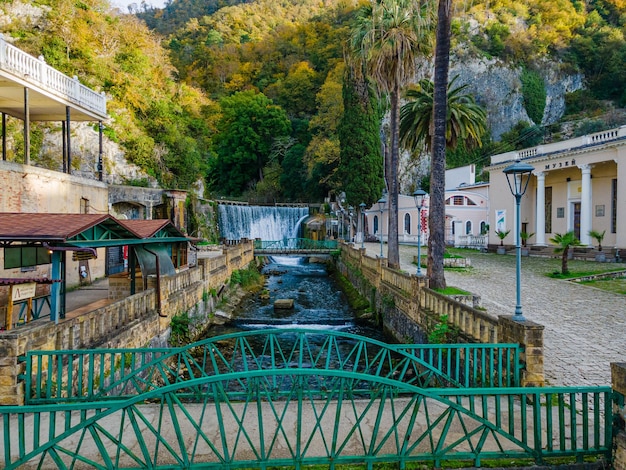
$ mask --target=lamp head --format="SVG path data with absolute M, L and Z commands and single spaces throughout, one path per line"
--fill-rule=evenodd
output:
M 413 195 L 415 202 L 417 208 L 420 209 L 423 207 L 424 200 L 427 195 L 426 191 L 422 190 L 421 187 L 417 187 L 419 188 L 413 193 Z
M 526 191 L 534 167 L 528 164 L 522 162 L 518 159 L 515 163 L 507 167 L 503 171 L 507 177 L 507 181 L 512 194 L 517 197 L 521 197 Z

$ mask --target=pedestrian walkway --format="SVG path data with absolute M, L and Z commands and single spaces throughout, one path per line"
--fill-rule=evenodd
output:
M 521 286 L 523 311 L 525 318 L 545 326 L 544 335 L 545 376 L 548 385 L 561 386 L 609 385 L 611 381 L 610 362 L 624 362 L 626 358 L 626 296 L 603 291 L 590 287 L 547 277 L 544 272 L 532 270 L 533 258 L 524 258 L 522 262 Z M 446 283 L 480 296 L 483 306 L 492 315 L 513 315 L 515 311 L 516 296 L 515 289 L 515 257 L 476 252 L 469 255 L 473 269 L 466 271 L 445 270 Z M 418 253 L 415 246 L 400 245 L 401 269 L 412 274 L 417 270 L 412 258 Z M 366 244 L 368 256 L 380 255 L 380 244 Z M 385 244 L 383 253 L 386 257 L 386 248 Z

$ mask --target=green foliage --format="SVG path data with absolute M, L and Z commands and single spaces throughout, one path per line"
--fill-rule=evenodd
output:
M 463 93 L 468 85 L 455 86 L 457 76 L 448 83 L 447 93 L 446 149 L 455 149 L 460 142 L 467 148 L 481 147 L 483 138 L 486 133 L 486 114 L 483 108 L 476 104 L 473 96 Z M 427 79 L 422 79 L 417 86 L 408 89 L 405 94 L 407 101 L 401 108 L 400 135 L 403 146 L 412 151 L 420 150 L 423 146 L 429 151 L 432 141 L 432 120 L 434 100 L 434 83 Z
M 291 125 L 285 112 L 264 95 L 251 90 L 237 93 L 221 100 L 222 116 L 217 124 L 218 133 L 215 137 L 215 149 L 218 157 L 212 161 L 212 174 L 214 178 L 214 189 L 224 194 L 240 195 L 250 184 L 263 179 L 263 168 L 267 164 L 275 139 L 289 134 Z
M 183 313 L 173 316 L 170 325 L 171 331 L 170 342 L 175 346 L 186 344 L 190 341 L 190 328 L 191 320 L 187 312 L 183 312 Z
M 365 203 L 368 207 L 378 200 L 384 187 L 383 174 L 383 159 L 379 134 L 380 118 L 369 94 L 367 86 L 363 79 L 359 81 L 351 69 L 347 68 L 343 88 L 343 101 L 345 110 L 338 129 L 340 144 L 340 155 L 339 174 L 346 197 L 347 206 L 359 207 L 360 203 Z
M 450 327 L 448 323 L 448 315 L 440 315 L 438 321 L 430 331 L 427 338 L 429 344 L 445 344 L 448 336 L 450 332 Z
M 546 104 L 546 100 L 547 94 L 544 81 L 540 74 L 533 70 L 527 68 L 523 70 L 520 78 L 522 85 L 522 93 L 526 110 L 530 118 L 537 124 L 541 124 Z
M 562 253 L 562 260 L 561 273 L 565 275 L 569 274 L 568 263 L 568 257 L 570 248 L 574 246 L 579 246 L 580 242 L 573 231 L 570 231 L 563 234 L 556 233 L 554 237 L 550 238 L 551 242 L 557 245 L 554 249 L 554 252 L 557 254 Z
M 255 290 L 261 286 L 265 280 L 255 265 L 251 265 L 248 268 L 240 270 L 236 270 L 231 274 L 230 283 L 233 285 L 239 285 L 243 288 L 249 290 Z
M 500 246 L 503 246 L 503 240 L 507 237 L 510 232 L 510 230 L 496 230 L 495 232 L 498 237 L 499 237 L 500 241 Z
M 544 130 L 540 126 L 532 125 L 524 121 L 520 121 L 509 131 L 502 134 L 501 137 L 501 152 L 503 152 L 522 149 L 535 146 L 542 142 L 544 134 Z
M 604 230 L 601 232 L 593 230 L 590 230 L 588 234 L 591 237 L 595 239 L 598 243 L 598 251 L 602 251 L 602 242 L 605 236 L 606 230 Z

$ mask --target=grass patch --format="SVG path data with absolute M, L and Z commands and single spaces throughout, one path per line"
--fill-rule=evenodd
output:
M 614 293 L 619 294 L 626 295 L 626 277 L 622 278 L 612 279 L 602 279 L 587 281 L 581 281 L 580 284 L 594 287 L 605 291 Z
M 456 287 L 450 286 L 448 286 L 444 289 L 434 289 L 435 291 L 444 295 L 471 295 L 471 293 Z
M 574 279 L 582 277 L 605 273 L 612 272 L 616 271 L 616 269 L 599 268 L 594 270 L 576 271 L 571 270 L 566 274 L 562 274 L 560 270 L 556 270 L 548 274 L 549 277 L 557 279 Z
M 247 269 L 237 270 L 233 271 L 230 281 L 231 284 L 238 284 L 244 289 L 249 292 L 255 292 L 259 290 L 263 287 L 265 280 L 264 276 L 260 272 L 256 265 L 252 264 Z

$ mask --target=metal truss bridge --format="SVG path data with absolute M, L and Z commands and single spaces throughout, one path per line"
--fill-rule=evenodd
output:
M 6 469 L 28 468 L 161 469 L 219 469 L 287 467 L 298 469 L 308 465 L 364 464 L 369 469 L 379 462 L 397 462 L 400 469 L 412 462 L 430 462 L 437 466 L 448 460 L 467 461 L 468 465 L 480 466 L 485 460 L 505 458 L 526 459 L 530 463 L 549 463 L 552 458 L 579 460 L 594 458 L 610 460 L 612 444 L 611 387 L 549 388 L 519 388 L 520 351 L 517 345 L 390 345 L 347 333 L 293 329 L 251 331 L 215 337 L 182 348 L 55 351 L 31 351 L 25 358 L 26 406 L 1 407 L 2 431 L 0 450 Z

